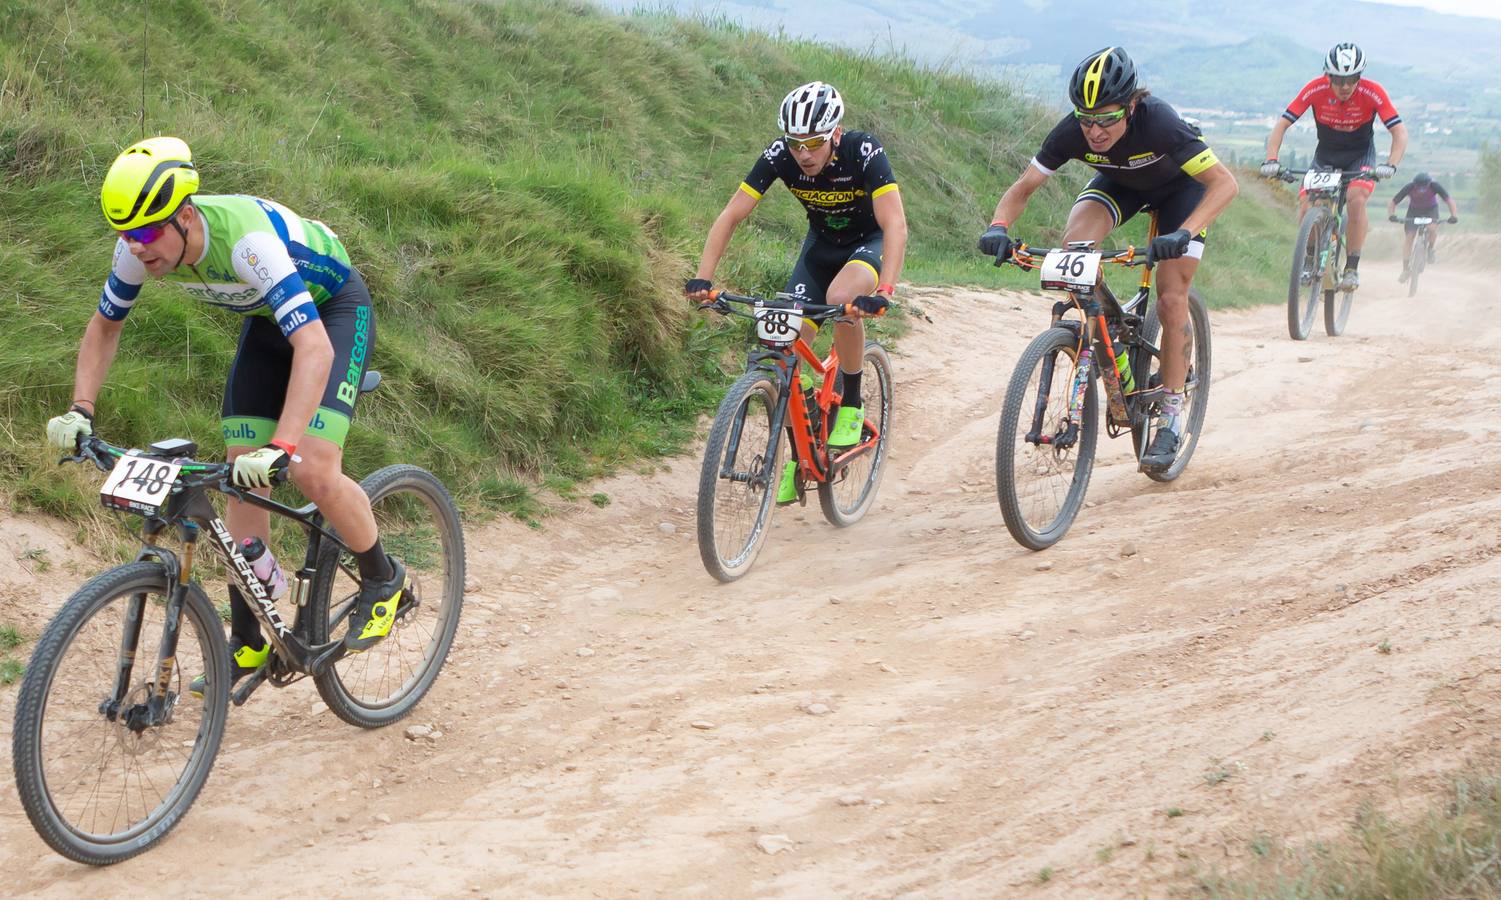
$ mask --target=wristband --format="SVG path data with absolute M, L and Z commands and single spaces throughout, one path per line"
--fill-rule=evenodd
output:
M 1003 228 L 1009 228 L 1009 223 L 1001 220 L 995 220 L 991 222 L 991 226 L 999 226 Z
M 274 438 L 268 442 L 268 446 L 274 446 L 286 453 L 290 457 L 295 456 L 296 445 Z
M 887 283 L 883 283 L 877 285 L 876 293 L 884 293 L 889 300 L 894 294 L 894 285 Z
M 88 410 L 85 409 L 76 402 L 69 407 L 69 411 L 76 411 L 92 422 L 94 414 Z

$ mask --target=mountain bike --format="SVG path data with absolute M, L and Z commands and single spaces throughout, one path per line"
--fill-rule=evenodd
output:
M 1053 304 L 1050 326 L 1026 347 L 1016 365 L 1006 391 L 997 434 L 996 473 L 998 499 L 1007 528 L 1017 542 L 1034 551 L 1052 546 L 1066 534 L 1081 508 L 1094 465 L 1099 425 L 1097 379 L 1103 383 L 1108 436 L 1130 433 L 1139 470 L 1154 481 L 1171 482 L 1187 467 L 1203 428 L 1211 373 L 1210 328 L 1206 305 L 1196 290 L 1188 292 L 1192 343 L 1180 445 L 1173 463 L 1159 471 L 1141 462 L 1155 432 L 1152 425 L 1166 393 L 1160 382 L 1160 319 L 1151 299 L 1151 269 L 1143 268 L 1135 296 L 1121 305 L 1103 278 L 1103 265 L 1144 266 L 1147 260 L 1134 247 L 1102 252 L 1087 240 L 1056 248 L 1035 248 L 1020 243 L 1008 261 L 1021 268 L 1040 271 L 1043 290 L 1064 291 L 1068 297 Z M 1156 235 L 1155 215 L 1150 234 Z
M 92 577 L 67 600 L 39 638 L 17 699 L 13 737 L 13 764 L 22 805 L 42 840 L 68 859 L 95 865 L 117 863 L 149 849 L 181 820 L 204 786 L 220 747 L 230 702 L 240 706 L 265 681 L 282 688 L 310 675 L 329 710 L 348 723 L 372 729 L 406 717 L 433 685 L 455 636 L 464 588 L 464 547 L 459 515 L 446 489 L 435 476 L 412 465 L 387 466 L 360 482 L 371 501 L 384 546 L 406 562 L 411 588 L 400 602 L 391 634 L 361 653 L 348 654 L 341 641 L 360 583 L 353 556 L 312 503 L 295 509 L 231 484 L 231 464 L 195 462 L 196 444 L 180 439 L 160 441 L 141 452 L 87 436 L 67 461 L 91 463 L 109 474 L 99 493 L 105 508 L 142 517 L 142 545 L 135 561 Z M 295 522 L 306 534 L 306 552 L 280 603 L 274 602 L 213 507 L 214 493 L 225 494 Z M 204 536 L 261 623 L 273 649 L 266 662 L 231 691 L 228 646 L 220 616 L 192 572 Z M 184 683 L 201 673 L 205 676 L 200 699 Z
M 754 320 L 758 343 L 748 355 L 746 370 L 724 396 L 709 432 L 700 474 L 696 511 L 698 548 L 707 572 L 723 583 L 737 580 L 749 570 L 765 542 L 782 471 L 782 434 L 785 429 L 796 470 L 797 502 L 805 504 L 809 484 L 815 485 L 824 517 L 838 528 L 858 522 L 873 504 L 882 474 L 892 413 L 892 379 L 889 355 L 877 341 L 866 341 L 863 353 L 862 381 L 866 414 L 859 444 L 832 450 L 826 443 L 842 398 L 842 379 L 836 350 L 821 361 L 801 335 L 801 322 L 818 324 L 857 316 L 853 305 L 813 304 L 785 292 L 766 299 L 717 291 L 698 308 Z M 814 378 L 804 379 L 804 366 Z
M 1286 169 L 1277 177 L 1291 184 L 1301 178 L 1308 207 L 1301 219 L 1293 256 L 1288 295 L 1288 324 L 1290 336 L 1295 340 L 1307 340 L 1322 293 L 1326 334 L 1340 336 L 1346 328 L 1355 293 L 1339 289 L 1345 244 L 1347 192 L 1350 182 L 1360 180 L 1374 181 L 1377 177 L 1369 170 L 1314 169 Z
M 1438 224 L 1442 220 L 1433 215 L 1403 217 L 1391 215 L 1388 220 L 1406 225 L 1415 226 L 1416 232 L 1407 258 L 1404 262 L 1407 273 L 1408 297 L 1415 296 L 1420 276 L 1428 262 L 1428 256 L 1432 253 Z

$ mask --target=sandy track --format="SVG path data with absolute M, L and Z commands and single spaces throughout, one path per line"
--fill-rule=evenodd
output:
M 432 745 L 339 724 L 306 684 L 258 696 L 232 715 L 223 755 L 196 807 L 163 846 L 111 870 L 86 870 L 51 854 L 26 823 L 8 775 L 0 782 L 0 858 L 12 889 L 52 896 L 229 893 L 256 882 L 289 894 L 754 895 L 1118 896 L 1165 891 L 1202 871 L 1250 862 L 1249 840 L 1260 832 L 1293 839 L 1335 833 L 1362 798 L 1415 811 L 1463 761 L 1495 755 L 1501 523 L 1497 301 L 1488 278 L 1441 266 L 1426 273 L 1422 297 L 1409 302 L 1389 267 L 1369 264 L 1346 338 L 1290 342 L 1282 307 L 1212 315 L 1216 369 L 1206 432 L 1190 469 L 1173 485 L 1155 485 L 1133 471 L 1128 440 L 1103 441 L 1087 508 L 1061 545 L 1036 555 L 1007 536 L 994 497 L 992 458 L 999 397 L 1021 346 L 1046 322 L 1045 303 L 1033 295 L 917 292 L 927 314 L 896 355 L 897 415 L 890 465 L 876 507 L 862 524 L 838 533 L 812 507 L 780 511 L 757 569 L 736 585 L 718 586 L 701 569 L 691 531 L 697 458 L 596 485 L 614 500 L 605 510 L 581 503 L 535 532 L 504 522 L 470 532 L 470 568 L 483 588 L 470 596 L 451 665 L 415 718 L 445 733 Z M 756 846 L 762 835 L 787 835 L 791 848 L 771 856 Z M 0 695 L 6 758 L 14 687 Z M 43 610 L 61 600 L 55 574 L 42 591 Z M 63 541 L 37 530 L 21 542 Z

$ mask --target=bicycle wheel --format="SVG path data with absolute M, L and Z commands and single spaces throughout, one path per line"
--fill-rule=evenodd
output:
M 1311 206 L 1302 218 L 1293 256 L 1288 296 L 1288 324 L 1290 336 L 1295 340 L 1306 340 L 1309 336 L 1318 307 L 1324 279 L 1325 256 L 1329 246 L 1331 215 L 1323 206 Z
M 384 726 L 406 717 L 431 687 L 440 672 L 453 641 L 460 618 L 465 580 L 465 548 L 459 513 L 444 484 L 431 473 L 412 465 L 391 465 L 368 475 L 360 485 L 369 497 L 383 548 L 405 564 L 412 589 L 400 603 L 390 635 L 369 649 L 343 658 L 314 678 L 319 694 L 336 716 L 353 725 L 369 728 Z M 318 579 L 309 602 L 314 644 L 343 636 L 360 583 L 354 558 L 328 541 L 320 554 Z
M 68 859 L 92 865 L 114 864 L 143 852 L 170 832 L 191 807 L 211 771 L 225 729 L 229 690 L 228 649 L 221 622 L 200 587 L 191 583 L 184 606 L 165 709 L 155 711 L 156 725 L 143 722 L 153 691 L 171 581 L 164 566 L 151 562 L 138 562 L 108 570 L 84 584 L 63 606 L 36 644 L 17 701 L 12 742 L 14 770 L 21 802 L 36 831 L 49 846 Z M 128 626 L 136 629 L 137 645 L 125 700 L 112 720 L 101 707 L 113 697 Z M 201 672 L 207 676 L 201 701 L 188 692 L 186 681 Z
M 846 527 L 860 520 L 870 507 L 875 499 L 883 471 L 893 411 L 893 395 L 890 357 L 878 342 L 870 341 L 865 344 L 861 380 L 864 396 L 867 423 L 876 429 L 879 436 L 871 448 L 842 468 L 830 482 L 820 482 L 817 488 L 822 511 L 828 522 L 838 527 Z M 870 389 L 873 385 L 877 391 L 875 403 Z M 861 437 L 869 433 L 868 427 Z
M 1069 396 L 1074 384 L 1080 335 L 1070 327 L 1054 326 L 1036 337 L 1020 356 L 1006 391 L 997 435 L 996 470 L 998 500 L 1008 530 L 1017 542 L 1032 550 L 1043 550 L 1063 538 L 1081 508 L 1093 465 L 1098 433 L 1097 395 L 1091 374 L 1077 428 L 1067 423 Z M 1049 438 L 1050 444 L 1039 443 L 1039 438 Z M 1050 442 L 1062 437 L 1063 443 Z
M 1177 478 L 1187 466 L 1201 434 L 1206 415 L 1212 367 L 1210 328 L 1206 304 L 1197 290 L 1191 288 L 1188 295 L 1190 319 L 1193 335 L 1190 364 L 1185 385 L 1186 396 L 1183 423 L 1178 452 L 1173 464 L 1164 470 L 1144 472 L 1148 477 L 1158 482 L 1169 482 Z M 1161 329 L 1157 305 L 1153 304 L 1144 323 L 1144 334 L 1159 334 Z M 1160 360 L 1149 356 L 1147 379 L 1145 383 L 1154 386 L 1160 383 Z M 1139 435 L 1133 431 L 1133 442 L 1139 455 L 1147 430 L 1143 427 Z
M 742 375 L 730 388 L 719 407 L 707 441 L 700 474 L 696 509 L 698 546 L 705 569 L 720 582 L 732 582 L 747 573 L 767 537 L 780 471 L 781 439 L 771 428 L 778 401 L 778 389 L 765 371 L 751 370 Z
M 1414 249 L 1410 266 L 1410 273 L 1408 285 L 1408 296 L 1412 298 L 1416 294 L 1419 278 L 1426 265 L 1426 248 L 1415 241 Z

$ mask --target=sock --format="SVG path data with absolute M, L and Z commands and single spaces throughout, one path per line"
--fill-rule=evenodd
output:
M 1161 408 L 1162 414 L 1167 420 L 1165 427 L 1181 435 L 1181 422 L 1183 414 L 1183 405 L 1186 395 L 1186 390 L 1174 391 L 1170 390 L 1165 393 Z
M 394 576 L 394 572 L 384 551 L 379 538 L 368 550 L 354 553 L 362 582 L 366 584 L 374 584 L 388 581 Z
M 844 407 L 863 408 L 861 393 L 862 372 L 851 373 L 842 371 L 842 386 L 841 390 L 842 396 L 841 405 Z
M 1357 271 L 1360 259 L 1360 253 L 1358 252 L 1348 254 L 1346 264 L 1346 271 Z
M 265 640 L 261 633 L 260 626 L 238 586 L 230 584 L 228 590 L 231 615 L 231 635 L 237 638 L 245 646 L 258 650 L 264 646 Z

